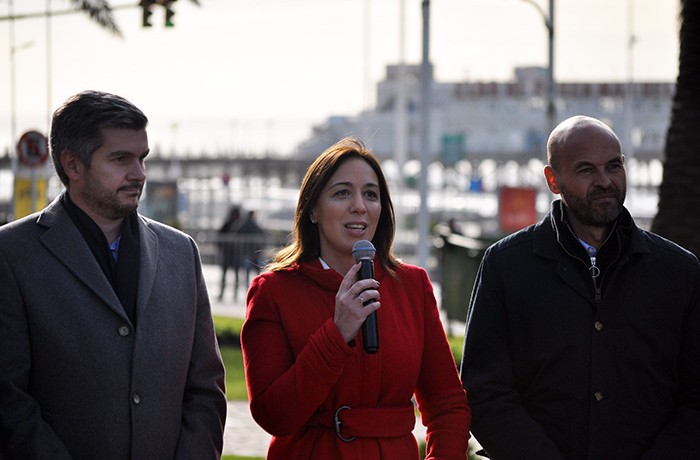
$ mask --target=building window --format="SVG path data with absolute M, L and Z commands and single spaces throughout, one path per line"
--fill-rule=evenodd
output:
M 598 101 L 599 110 L 604 113 L 613 113 L 620 112 L 623 108 L 623 99 L 619 97 L 609 96 L 601 96 Z

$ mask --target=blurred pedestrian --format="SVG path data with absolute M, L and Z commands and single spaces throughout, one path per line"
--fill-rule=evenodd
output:
M 145 115 L 125 98 L 106 93 L 86 91 L 71 97 L 52 115 L 50 150 L 54 167 L 66 190 L 42 211 L 0 227 L 0 457 L 14 459 L 61 459 L 142 460 L 183 458 L 220 459 L 226 410 L 224 371 L 213 328 L 211 312 L 197 245 L 188 235 L 136 213 L 146 178 L 144 162 L 149 152 Z
M 240 222 L 240 216 L 241 212 L 239 206 L 231 206 L 226 219 L 218 231 L 218 244 L 220 256 L 221 277 L 219 295 L 219 300 L 223 299 L 226 286 L 226 278 L 228 270 L 232 269 L 234 276 L 234 297 L 236 296 L 239 283 L 240 253 L 239 247 L 240 243 L 237 237 L 236 229 Z
M 253 279 L 247 298 L 247 316 L 241 335 L 251 412 L 257 423 L 273 435 L 267 456 L 268 460 L 351 459 L 419 459 L 418 445 L 412 433 L 415 423 L 414 394 L 427 431 L 427 459 L 465 460 L 469 435 L 470 412 L 439 314 L 431 283 L 424 269 L 398 261 L 393 255 L 394 213 L 387 184 L 376 157 L 357 140 L 345 138 L 322 153 L 309 168 L 302 184 L 294 221 L 291 244 L 277 252 L 267 271 Z M 358 280 L 360 265 L 353 260 L 352 246 L 361 239 L 371 241 L 376 249 L 373 279 Z M 361 327 L 367 316 L 376 311 L 380 348 L 374 355 L 363 350 Z
M 550 191 L 560 196 L 543 220 L 494 244 L 484 254 L 471 298 L 461 372 L 473 408 L 473 433 L 492 459 L 695 459 L 700 451 L 700 265 L 694 255 L 670 241 L 638 228 L 623 203 L 626 195 L 626 174 L 618 136 L 602 121 L 578 115 L 562 122 L 549 137 L 544 175 Z
M 459 224 L 456 219 L 457 218 L 451 217 L 450 217 L 447 224 L 449 230 L 451 234 L 462 235 L 462 231 Z
M 250 282 L 250 274 L 252 270 L 259 275 L 263 259 L 263 255 L 265 232 L 259 225 L 256 220 L 255 211 L 249 210 L 244 221 L 237 227 L 236 232 L 240 239 L 241 243 L 241 263 L 245 270 L 245 289 L 248 289 Z M 237 296 L 238 288 L 238 283 L 236 283 L 235 289 Z

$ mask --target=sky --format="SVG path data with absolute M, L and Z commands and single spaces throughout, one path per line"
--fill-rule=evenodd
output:
M 115 8 L 114 16 L 124 35 L 120 39 L 82 14 L 54 15 L 50 18 L 6 20 L 13 3 L 14 14 L 63 11 L 72 6 L 67 0 L 0 0 L 0 75 L 0 152 L 5 152 L 23 132 L 32 129 L 47 133 L 51 113 L 68 97 L 87 88 L 121 94 L 142 109 L 149 118 L 149 138 L 152 151 L 166 156 L 176 152 L 182 155 L 235 153 L 287 155 L 319 125 L 332 115 L 353 116 L 373 106 L 376 83 L 384 78 L 386 66 L 401 61 L 418 65 L 422 57 L 422 0 L 199 0 L 200 7 L 187 0 L 175 2 L 174 28 L 165 28 L 162 8 L 154 7 L 152 28 L 142 28 L 140 7 Z M 675 81 L 678 67 L 679 0 L 555 0 L 555 80 L 560 81 Z M 431 0 L 430 5 L 430 57 L 437 81 L 510 81 L 516 66 L 547 66 L 547 30 L 537 3 L 546 13 L 549 0 Z M 112 7 L 137 5 L 139 0 L 110 0 Z

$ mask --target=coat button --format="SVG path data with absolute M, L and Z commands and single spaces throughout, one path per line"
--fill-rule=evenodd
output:
M 134 393 L 132 396 L 132 400 L 135 405 L 139 405 L 141 401 L 141 397 L 139 393 Z
M 594 397 L 596 401 L 602 401 L 604 398 L 603 392 L 597 391 L 594 393 Z
M 127 326 L 121 326 L 120 328 L 119 326 L 118 332 L 120 336 L 125 337 L 129 335 L 130 333 L 130 328 Z
M 594 327 L 596 331 L 601 331 L 603 328 L 603 323 L 599 321 L 597 321 L 594 323 Z

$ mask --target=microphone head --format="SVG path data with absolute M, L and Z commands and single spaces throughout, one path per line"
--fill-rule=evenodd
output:
M 359 240 L 353 245 L 352 250 L 352 254 L 355 261 L 358 262 L 362 260 L 372 260 L 374 257 L 376 252 L 375 248 L 371 242 L 367 240 Z

